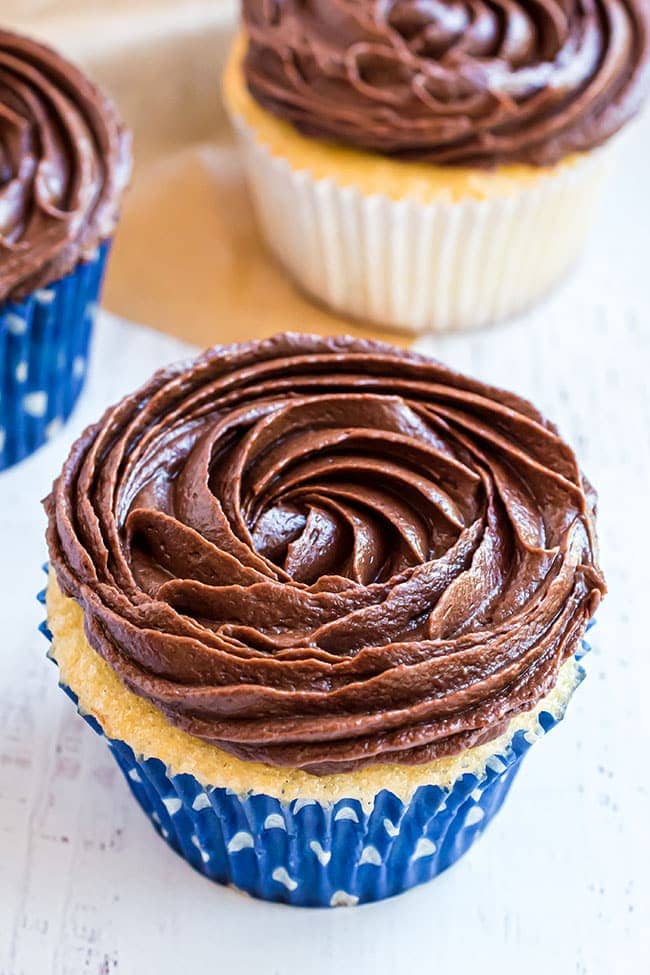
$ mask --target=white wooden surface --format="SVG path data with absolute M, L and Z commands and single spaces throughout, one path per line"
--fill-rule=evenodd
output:
M 104 316 L 100 324 L 90 385 L 70 427 L 54 443 L 17 469 L 0 477 L 0 604 L 3 640 L 0 656 L 0 975 L 134 975 L 146 970 L 162 975 L 220 970 L 275 975 L 303 972 L 460 972 L 603 975 L 647 972 L 650 953 L 650 786 L 641 746 L 648 743 L 650 667 L 648 613 L 650 368 L 650 205 L 645 187 L 650 119 L 628 135 L 624 158 L 582 268 L 563 290 L 525 321 L 467 337 L 419 344 L 456 366 L 526 394 L 559 423 L 600 492 L 602 555 L 611 588 L 593 637 L 588 679 L 577 693 L 565 722 L 531 752 L 502 814 L 470 854 L 436 882 L 393 901 L 356 910 L 319 912 L 301 911 L 255 902 L 204 881 L 163 845 L 131 799 L 105 747 L 82 722 L 57 687 L 55 670 L 44 659 L 45 645 L 36 628 L 42 613 L 33 596 L 43 582 L 43 518 L 39 505 L 75 434 L 105 406 L 161 365 L 187 352 L 180 343 Z

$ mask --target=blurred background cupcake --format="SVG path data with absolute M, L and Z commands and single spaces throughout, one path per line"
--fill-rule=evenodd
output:
M 570 268 L 582 248 L 610 161 L 612 136 L 637 112 L 646 88 L 648 60 L 648 9 L 643 0 L 486 4 L 364 0 L 360 2 L 297 3 L 292 0 L 243 0 L 243 31 L 234 46 L 225 78 L 225 99 L 242 145 L 258 218 L 269 247 L 303 289 L 332 308 L 357 318 L 416 332 L 461 329 L 486 324 L 518 313 L 544 295 Z
M 500 809 L 527 748 L 560 719 L 581 677 L 582 636 L 606 588 L 597 561 L 594 494 L 555 428 L 524 400 L 453 372 L 438 362 L 374 342 L 287 334 L 266 341 L 214 348 L 197 359 L 161 371 L 87 430 L 73 448 L 46 504 L 51 572 L 47 596 L 48 629 L 62 684 L 96 732 L 104 736 L 138 802 L 166 842 L 202 874 L 262 898 L 306 906 L 348 905 L 385 898 L 437 876 L 467 851 Z
M 30 454 L 50 437 L 69 415 L 83 386 L 94 314 L 119 210 L 120 198 L 130 176 L 130 140 L 112 103 L 80 71 L 49 48 L 20 35 L 0 29 L 0 471 Z

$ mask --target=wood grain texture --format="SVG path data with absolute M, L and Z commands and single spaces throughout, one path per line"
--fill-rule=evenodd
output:
M 434 883 L 390 902 L 349 911 L 309 912 L 258 903 L 207 883 L 164 846 L 129 796 L 103 743 L 89 731 L 57 688 L 55 670 L 44 660 L 45 644 L 36 629 L 42 613 L 33 596 L 42 583 L 44 520 L 39 505 L 75 434 L 104 407 L 164 363 L 187 353 L 182 343 L 106 316 L 101 320 L 89 388 L 67 431 L 29 461 L 0 477 L 0 600 L 3 640 L 0 656 L 0 975 L 96 975 L 220 971 L 288 975 L 295 972 L 459 972 L 603 975 L 645 972 L 650 951 L 650 877 L 647 835 L 650 793 L 644 759 L 650 730 L 647 690 L 650 683 L 647 554 L 650 548 L 647 500 L 650 481 L 650 312 L 647 256 L 650 251 L 650 203 L 642 188 L 650 140 L 648 120 L 627 137 L 627 153 L 580 271 L 557 295 L 525 320 L 472 336 L 419 343 L 452 365 L 527 395 L 560 425 L 599 491 L 602 558 L 611 588 L 593 635 L 588 678 L 577 693 L 564 723 L 530 753 L 502 814 L 468 856 Z

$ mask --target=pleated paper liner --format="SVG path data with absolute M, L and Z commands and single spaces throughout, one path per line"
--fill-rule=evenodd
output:
M 84 385 L 94 320 L 110 246 L 109 241 L 98 249 L 93 257 L 80 263 L 71 273 L 46 287 L 36 291 L 21 302 L 5 302 L 0 308 L 0 472 L 27 457 L 56 433 L 71 414 Z
M 483 833 L 503 803 L 525 755 L 535 740 L 548 732 L 563 716 L 541 712 L 535 732 L 517 731 L 509 744 L 488 758 L 483 774 L 462 774 L 449 789 L 431 785 L 418 788 L 408 803 L 386 790 L 378 792 L 370 809 L 355 797 L 327 804 L 299 797 L 283 800 L 264 794 L 239 795 L 224 787 L 213 788 L 190 774 L 173 774 L 158 758 L 137 756 L 127 742 L 107 738 L 96 718 L 79 711 L 95 733 L 104 738 L 131 791 L 159 835 L 197 871 L 212 880 L 266 900 L 308 907 L 349 906 L 388 898 L 436 877 L 461 857 Z M 62 688 L 77 706 L 77 695 L 62 683 Z M 49 640 L 53 639 L 46 622 L 40 628 Z M 578 684 L 584 676 L 584 669 L 578 666 Z M 44 591 L 38 598 L 45 603 Z
M 241 146 L 260 228 L 269 248 L 304 291 L 337 312 L 365 322 L 415 333 L 458 331 L 502 321 L 524 311 L 549 292 L 571 268 L 583 247 L 610 163 L 610 151 L 600 149 L 543 174 L 509 194 L 480 199 L 467 198 L 426 203 L 407 197 L 397 200 L 379 193 L 367 194 L 355 185 L 340 185 L 335 178 L 315 178 L 305 169 L 293 169 L 290 160 L 274 155 L 240 115 L 232 118 Z

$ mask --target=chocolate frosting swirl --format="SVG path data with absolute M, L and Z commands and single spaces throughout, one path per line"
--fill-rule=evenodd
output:
M 49 551 L 60 587 L 83 606 L 88 639 L 130 689 L 153 702 L 172 723 L 244 759 L 324 774 L 374 763 L 424 763 L 502 734 L 513 714 L 533 707 L 553 686 L 561 665 L 575 650 L 605 588 L 595 555 L 593 493 L 581 475 L 572 451 L 530 403 L 454 373 L 440 363 L 378 343 L 287 334 L 263 342 L 216 348 L 192 362 L 165 370 L 109 411 L 77 441 L 47 501 Z
M 17 300 L 68 273 L 80 259 L 90 256 L 98 244 L 112 236 L 117 219 L 120 196 L 130 176 L 130 141 L 111 102 L 80 71 L 49 48 L 27 38 L 0 29 L 0 301 Z
M 406 0 L 243 0 L 243 16 L 249 44 L 244 71 L 251 94 L 265 109 L 291 122 L 306 135 L 398 156 L 442 164 L 492 165 L 516 162 L 549 166 L 574 151 L 590 150 L 610 138 L 638 109 L 648 84 L 648 0 Z

